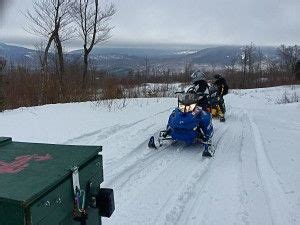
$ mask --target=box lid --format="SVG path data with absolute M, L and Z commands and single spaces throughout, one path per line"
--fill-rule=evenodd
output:
M 62 145 L 42 144 L 32 143 L 12 142 L 10 138 L 0 138 L 0 202 L 14 202 L 26 206 L 42 195 L 46 193 L 72 174 L 71 170 L 74 166 L 81 167 L 90 161 L 97 157 L 102 148 L 99 146 L 82 146 Z

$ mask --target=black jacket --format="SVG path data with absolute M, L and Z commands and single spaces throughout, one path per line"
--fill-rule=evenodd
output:
M 208 83 L 204 80 L 198 80 L 200 81 L 196 81 L 194 84 L 195 88 L 196 88 L 196 92 L 199 93 L 203 93 L 209 88 Z
M 218 92 L 216 93 L 220 96 L 223 96 L 227 94 L 228 94 L 228 88 L 229 90 L 227 83 L 227 82 L 223 77 L 218 79 L 214 82 L 214 85 L 218 88 Z
M 200 94 L 205 93 L 209 89 L 208 83 L 204 80 L 199 80 L 194 83 L 196 93 Z M 199 106 L 203 108 L 203 110 L 207 110 L 209 107 L 208 99 L 207 96 L 205 96 L 199 100 L 197 104 Z

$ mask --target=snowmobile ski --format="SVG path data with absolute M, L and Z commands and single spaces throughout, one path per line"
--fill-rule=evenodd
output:
M 225 117 L 221 117 L 220 120 L 220 122 L 225 122 Z
M 156 145 L 155 144 L 154 136 L 151 136 L 151 137 L 148 143 L 148 147 L 151 148 L 157 149 Z
M 215 151 L 213 146 L 211 145 L 206 145 L 204 150 L 202 154 L 202 157 L 209 157 L 209 158 L 214 156 Z

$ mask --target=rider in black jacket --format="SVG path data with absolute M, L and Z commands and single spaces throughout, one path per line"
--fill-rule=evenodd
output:
M 228 87 L 227 82 L 224 77 L 223 78 L 220 74 L 216 74 L 215 76 L 214 74 L 214 81 L 213 85 L 217 88 L 217 96 L 218 104 L 220 108 L 221 112 L 219 115 L 220 116 L 220 120 L 221 122 L 225 122 L 225 113 L 226 109 L 225 108 L 225 104 L 223 96 L 227 94 L 228 92 Z
M 207 111 L 209 107 L 209 104 L 207 96 L 209 88 L 209 86 L 206 80 L 206 78 L 205 74 L 201 71 L 195 71 L 197 72 L 193 73 L 191 77 L 192 77 L 193 81 L 192 81 L 195 88 L 195 92 L 199 94 L 203 94 L 203 98 L 200 99 L 197 104 L 198 106 L 202 107 L 203 110 Z

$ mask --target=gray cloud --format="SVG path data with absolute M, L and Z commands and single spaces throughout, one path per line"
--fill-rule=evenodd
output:
M 160 43 L 171 44 L 244 44 L 253 42 L 259 45 L 300 44 L 300 22 L 299 18 L 300 6 L 300 0 L 214 0 L 210 1 L 192 0 L 106 0 L 113 2 L 118 10 L 111 22 L 115 27 L 112 34 L 113 36 L 109 43 L 150 44 Z M 23 0 L 21 1 L 15 1 L 15 4 L 9 8 L 4 21 L 4 28 L 0 29 L 0 40 L 26 40 L 27 43 L 34 39 L 23 30 L 26 20 L 21 12 L 26 11 L 32 4 L 32 0 Z
M 6 0 L 0 0 L 0 11 L 1 13 L 4 9 L 4 8 L 8 1 Z
M 5 9 L 6 9 L 9 2 L 8 0 L 0 0 L 0 23 L 1 25 L 2 17 L 4 17 L 4 15 Z
M 300 43 L 300 22 L 298 14 L 300 10 L 300 0 L 277 1 L 271 0 L 238 0 L 240 1 L 226 0 L 203 1 L 195 0 L 174 0 L 170 1 L 164 0 L 145 0 L 141 1 L 131 0 L 126 0 L 126 4 L 120 3 L 124 0 L 115 0 L 116 4 L 120 7 L 119 12 L 114 21 L 117 25 L 115 31 L 115 37 L 121 36 L 132 41 L 139 40 L 150 41 L 198 43 L 225 43 L 229 44 L 236 43 L 248 43 L 252 41 L 261 44 L 275 44 L 287 42 Z

